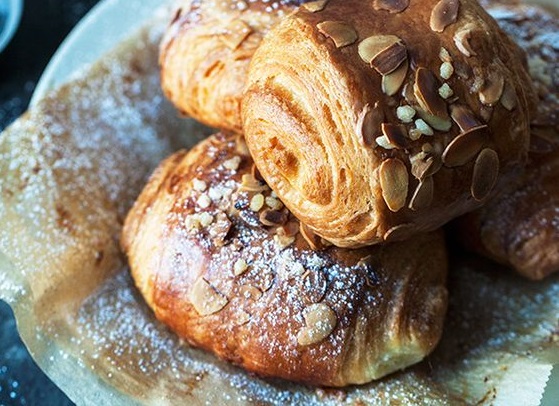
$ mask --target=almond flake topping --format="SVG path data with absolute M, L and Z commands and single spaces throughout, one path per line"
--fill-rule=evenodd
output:
M 435 6 L 432 11 L 430 19 L 430 26 L 433 31 L 438 32 L 443 32 L 446 27 L 456 22 L 460 5 L 459 0 L 440 0 Z
M 459 29 L 458 29 L 454 35 L 454 42 L 459 51 L 467 57 L 476 56 L 477 54 L 472 48 L 469 42 L 472 32 L 475 27 L 472 23 L 469 23 Z
M 484 84 L 479 93 L 479 98 L 482 103 L 490 106 L 494 104 L 499 101 L 503 92 L 504 86 L 504 77 L 500 74 L 494 71 L 492 71 L 488 76 Z
M 396 148 L 395 147 L 390 141 L 386 135 L 382 135 L 382 136 L 376 138 L 375 140 L 376 144 L 383 148 L 388 150 L 392 149 Z
M 497 180 L 499 169 L 499 160 L 498 155 L 493 149 L 486 148 L 480 152 L 475 162 L 472 179 L 471 193 L 474 198 L 479 201 L 483 200 L 489 196 Z
M 367 146 L 371 146 L 374 145 L 375 137 L 379 135 L 380 131 L 380 127 L 384 119 L 384 114 L 379 102 L 376 102 L 373 108 L 367 103 L 359 115 L 356 124 L 356 132 L 363 144 Z
M 237 276 L 241 275 L 246 272 L 247 268 L 248 270 L 248 265 L 244 259 L 239 259 L 235 262 L 234 267 L 234 275 Z
M 409 5 L 410 0 L 374 0 L 373 6 L 376 11 L 382 10 L 387 11 L 391 13 L 399 13 L 405 10 Z
M 384 123 L 380 126 L 383 133 L 388 139 L 391 145 L 395 146 L 397 148 L 403 149 L 408 146 L 407 131 L 405 126 L 403 125 L 388 123 Z
M 389 209 L 394 212 L 398 211 L 405 205 L 408 192 L 408 187 L 409 177 L 407 169 L 404 163 L 398 159 L 391 158 L 384 161 L 379 168 L 379 177 L 383 198 Z
M 202 316 L 207 316 L 215 313 L 221 310 L 228 302 L 227 298 L 210 285 L 210 283 L 200 276 L 193 285 L 189 293 L 189 298 L 197 313 Z
M 255 212 L 257 212 L 261 210 L 264 205 L 265 200 L 264 196 L 260 193 L 254 195 L 251 200 L 250 203 L 250 209 Z
M 448 117 L 447 106 L 446 102 L 440 96 L 437 90 L 440 86 L 440 83 L 435 76 L 430 70 L 420 67 L 416 71 L 415 80 L 413 88 L 415 96 L 422 109 L 424 109 L 428 114 L 445 119 Z
M 323 340 L 331 334 L 337 323 L 337 317 L 335 312 L 327 305 L 323 303 L 311 304 L 306 308 L 304 313 L 305 325 L 299 332 L 297 336 L 298 344 L 304 346 L 315 344 Z
M 318 30 L 324 35 L 328 37 L 333 40 L 337 48 L 340 48 L 351 44 L 355 42 L 358 38 L 357 33 L 352 25 L 348 23 L 339 21 L 324 21 L 317 25 Z
M 358 52 L 363 61 L 369 64 L 382 75 L 386 75 L 396 70 L 407 57 L 407 51 L 400 38 L 393 35 L 376 35 L 367 38 L 360 42 L 358 48 Z
M 446 148 L 442 156 L 443 163 L 448 167 L 452 167 L 461 166 L 471 161 L 479 152 L 487 141 L 488 137 L 488 128 L 485 124 L 477 127 L 472 128 L 466 132 L 458 135 Z
M 328 0 L 316 0 L 318 1 L 313 1 L 306 3 L 302 4 L 302 7 L 308 11 L 312 13 L 318 12 L 323 10 L 327 4 Z
M 458 125 L 462 132 L 466 132 L 472 128 L 480 126 L 482 124 L 476 117 L 470 109 L 466 106 L 458 104 L 453 104 L 450 109 L 451 111 L 451 116 L 454 122 Z
M 383 93 L 389 96 L 392 96 L 398 92 L 404 82 L 408 72 L 409 64 L 407 59 L 395 70 L 387 75 L 383 75 L 381 83 Z

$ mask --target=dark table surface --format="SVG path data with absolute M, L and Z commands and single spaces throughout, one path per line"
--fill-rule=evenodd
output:
M 52 56 L 64 38 L 79 21 L 99 0 L 25 0 L 23 12 L 18 30 L 10 43 L 0 54 L 0 132 L 25 111 L 41 74 Z M 19 338 L 12 312 L 7 304 L 0 301 L 0 406 L 7 405 L 69 405 L 73 404 L 40 370 L 31 358 L 25 347 Z

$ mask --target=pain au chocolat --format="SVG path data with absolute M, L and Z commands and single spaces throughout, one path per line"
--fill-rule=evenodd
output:
M 166 96 L 180 111 L 210 126 L 238 132 L 242 131 L 241 112 L 241 98 L 245 86 L 249 63 L 255 50 L 259 45 L 264 35 L 282 18 L 296 9 L 305 0 L 186 0 L 181 2 L 161 44 L 160 57 L 162 87 Z
M 190 343 L 258 374 L 318 385 L 337 386 L 365 383 L 420 361 L 432 350 L 440 338 L 447 304 L 446 276 L 447 262 L 444 238 L 440 231 L 416 236 L 412 241 L 351 250 L 327 246 L 294 218 L 259 176 L 241 138 L 217 134 L 202 142 L 189 152 L 178 152 L 163 162 L 151 178 L 126 219 L 121 243 L 128 257 L 135 282 L 157 317 Z
M 263 177 L 296 217 L 317 234 L 338 246 L 355 247 L 409 238 L 419 232 L 436 229 L 457 216 L 476 209 L 503 188 L 524 165 L 529 142 L 529 122 L 534 96 L 523 53 L 504 33 L 475 0 L 370 1 L 352 0 L 316 1 L 317 7 L 301 7 L 294 13 L 282 19 L 265 37 L 255 52 L 249 70 L 247 88 L 242 103 L 243 127 L 248 147 Z
M 515 269 L 521 274 L 531 279 L 541 279 L 550 274 L 559 271 L 559 50 L 557 46 L 557 36 L 559 25 L 557 14 L 534 5 L 502 4 L 492 1 L 485 2 L 488 10 L 501 26 L 526 52 L 531 73 L 538 96 L 538 110 L 531 123 L 531 139 L 528 163 L 524 174 L 516 179 L 516 184 L 506 193 L 488 202 L 484 207 L 459 219 L 453 229 L 455 235 L 466 247 Z

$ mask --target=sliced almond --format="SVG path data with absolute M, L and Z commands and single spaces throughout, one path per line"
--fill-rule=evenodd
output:
M 381 147 L 388 150 L 396 148 L 390 141 L 386 135 L 382 135 L 382 136 L 376 138 L 375 141 L 376 144 Z
M 498 154 L 493 149 L 487 148 L 482 150 L 475 161 L 472 179 L 471 193 L 475 200 L 482 201 L 488 197 L 496 183 L 499 171 L 499 161 Z
M 420 117 L 432 127 L 437 130 L 443 132 L 447 132 L 452 128 L 452 123 L 449 117 L 441 118 L 428 113 L 422 109 L 417 110 Z
M 267 272 L 261 273 L 258 275 L 258 279 L 255 283 L 258 288 L 263 292 L 266 292 L 272 287 L 275 280 L 275 275 L 271 272 Z
M 468 57 L 477 55 L 475 51 L 472 48 L 469 42 L 473 31 L 475 27 L 472 23 L 469 23 L 457 30 L 454 35 L 454 42 L 458 50 L 463 54 Z
M 422 180 L 433 175 L 441 169 L 442 165 L 442 161 L 438 158 L 430 154 L 424 152 L 420 152 L 410 158 L 411 164 L 411 172 L 413 176 L 417 179 Z
M 432 11 L 430 18 L 430 26 L 433 31 L 438 32 L 443 32 L 446 27 L 456 22 L 458 14 L 459 8 L 459 0 L 440 0 L 435 6 Z
M 238 326 L 241 326 L 246 324 L 250 321 L 251 317 L 249 313 L 242 309 L 238 309 L 236 316 L 235 324 Z
M 317 1 L 313 1 L 306 3 L 302 4 L 302 7 L 308 11 L 312 13 L 318 12 L 323 10 L 327 4 L 328 0 L 319 0 Z
M 380 134 L 380 127 L 384 119 L 384 113 L 379 102 L 376 102 L 372 108 L 367 103 L 359 115 L 356 124 L 356 132 L 365 146 L 374 146 L 376 137 Z
M 433 177 L 428 177 L 421 181 L 414 192 L 410 201 L 409 208 L 415 211 L 420 210 L 426 208 L 430 206 L 433 199 L 434 187 Z
M 397 43 L 401 43 L 401 39 L 399 37 L 392 35 L 375 35 L 367 38 L 360 42 L 358 46 L 358 52 L 363 61 L 367 63 L 367 64 L 371 64 L 371 61 L 381 52 Z
M 384 161 L 379 168 L 379 176 L 383 199 L 391 211 L 396 212 L 405 206 L 408 192 L 408 187 L 409 177 L 407 169 L 404 163 L 398 159 L 394 158 L 391 158 Z
M 246 173 L 242 175 L 241 184 L 239 188 L 240 191 L 255 192 L 262 192 L 270 189 L 265 183 L 260 181 L 255 178 L 253 174 Z
M 284 211 L 275 210 L 271 209 L 266 209 L 261 211 L 259 215 L 259 219 L 262 224 L 266 226 L 278 226 L 286 223 L 288 219 L 287 213 Z
M 239 276 L 246 272 L 248 269 L 248 265 L 246 261 L 244 259 L 240 258 L 235 263 L 233 268 L 234 274 L 235 276 Z
M 374 0 L 373 6 L 375 10 L 382 10 L 387 11 L 391 13 L 399 13 L 405 10 L 409 5 L 409 0 Z
M 304 313 L 305 325 L 299 332 L 297 336 L 298 345 L 306 346 L 318 343 L 330 335 L 334 330 L 337 323 L 337 317 L 335 312 L 327 305 L 323 303 L 311 304 L 306 308 Z
M 301 281 L 300 287 L 303 293 L 303 295 L 307 303 L 317 303 L 321 301 L 325 295 L 327 290 L 327 280 L 323 272 L 319 270 L 320 271 L 310 271 L 305 274 Z
M 204 278 L 199 277 L 194 283 L 189 293 L 189 299 L 198 314 L 202 316 L 207 316 L 216 313 L 225 307 L 228 302 L 227 298 L 213 287 Z
M 340 48 L 349 45 L 353 43 L 357 40 L 358 36 L 356 31 L 352 25 L 348 23 L 340 21 L 325 21 L 318 24 L 317 25 L 318 30 L 324 35 L 328 37 L 333 40 L 337 48 Z
M 263 293 L 262 292 L 261 290 L 256 287 L 251 285 L 246 284 L 240 286 L 238 291 L 240 296 L 241 296 L 246 300 L 250 300 L 254 302 L 258 301 L 261 297 Z
M 381 129 L 382 133 L 387 137 L 390 142 L 390 144 L 395 146 L 396 148 L 403 149 L 407 148 L 409 142 L 407 136 L 407 131 L 405 126 L 403 125 L 387 123 L 381 123 Z
M 429 70 L 425 68 L 419 67 L 416 71 L 414 84 L 413 88 L 415 96 L 422 109 L 423 109 L 429 114 L 444 119 L 448 117 L 447 105 L 444 99 L 442 99 L 438 93 L 440 83 L 434 74 Z
M 401 241 L 409 237 L 410 234 L 414 231 L 415 227 L 413 223 L 407 223 L 401 224 L 395 226 L 391 228 L 383 235 L 383 239 L 388 242 L 397 241 Z
M 464 133 L 458 135 L 446 148 L 442 155 L 442 160 L 445 166 L 450 167 L 455 167 L 464 165 L 474 159 L 487 141 L 488 137 L 488 127 L 484 125 L 473 128 Z
M 288 247 L 294 243 L 296 239 L 294 236 L 282 235 L 278 233 L 278 234 L 274 235 L 274 240 L 279 247 L 280 249 L 284 249 Z
M 376 71 L 382 75 L 387 75 L 391 73 L 397 69 L 407 58 L 407 51 L 404 45 L 400 42 L 396 42 L 381 51 L 375 55 L 371 61 L 371 65 Z
M 514 110 L 517 105 L 518 100 L 516 94 L 514 87 L 509 83 L 507 82 L 504 86 L 503 94 L 502 95 L 500 101 L 503 106 L 504 107 L 508 110 L 510 111 Z
M 439 59 L 443 62 L 452 62 L 452 58 L 449 53 L 447 49 L 443 47 L 442 46 L 439 52 Z
M 482 103 L 490 106 L 494 104 L 499 101 L 503 92 L 504 86 L 504 77 L 499 73 L 494 70 L 487 77 L 483 86 L 479 92 L 479 98 Z
M 476 117 L 472 111 L 466 106 L 458 104 L 453 104 L 450 108 L 450 113 L 452 118 L 454 122 L 458 125 L 462 132 L 465 132 L 482 124 Z
M 243 21 L 239 19 L 235 19 L 226 27 L 224 32 L 219 36 L 220 40 L 229 48 L 232 50 L 236 50 L 253 31 L 251 27 Z
M 392 96 L 398 92 L 404 82 L 408 72 L 409 64 L 407 57 L 406 60 L 394 71 L 387 75 L 383 75 L 381 83 L 383 93 L 389 96 Z

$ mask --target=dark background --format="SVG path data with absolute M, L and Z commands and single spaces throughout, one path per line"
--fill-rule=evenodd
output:
M 0 54 L 0 132 L 26 110 L 33 92 L 40 77 L 48 62 L 64 38 L 86 13 L 96 4 L 99 0 L 25 0 L 23 12 L 18 30 L 10 43 Z M 37 367 L 19 338 L 12 312 L 4 302 L 0 301 L 0 405 L 69 405 L 73 404 Z

